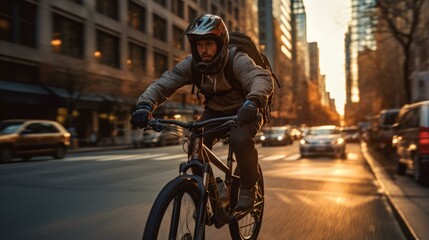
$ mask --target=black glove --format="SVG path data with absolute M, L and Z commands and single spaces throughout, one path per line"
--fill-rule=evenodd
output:
M 144 105 L 139 105 L 133 113 L 131 118 L 130 121 L 131 124 L 140 128 L 143 128 L 147 126 L 149 117 L 151 117 L 151 110 L 152 110 L 151 106 L 150 106 L 146 104 L 142 104 Z
M 246 100 L 242 107 L 238 110 L 237 115 L 237 119 L 240 125 L 248 124 L 252 122 L 257 120 L 257 114 L 258 110 L 255 103 L 249 100 Z

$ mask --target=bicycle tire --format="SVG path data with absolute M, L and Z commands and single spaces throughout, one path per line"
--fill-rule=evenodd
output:
M 204 239 L 205 233 L 205 224 L 201 224 L 201 229 L 198 230 L 198 237 L 194 236 L 196 224 L 196 220 L 198 205 L 200 201 L 200 191 L 196 182 L 190 178 L 178 177 L 169 182 L 161 191 L 158 195 L 148 217 L 143 235 L 143 240 L 168 239 Z M 172 221 L 173 209 L 180 211 L 176 211 L 177 221 L 176 231 L 173 230 L 172 236 L 169 236 L 171 228 L 175 228 L 171 226 Z M 175 206 L 181 209 L 178 209 L 171 205 L 175 203 L 180 205 Z
M 237 221 L 234 220 L 229 223 L 229 229 L 232 239 L 237 240 L 253 240 L 257 239 L 262 225 L 263 216 L 264 208 L 264 185 L 263 176 L 261 168 L 258 163 L 258 167 L 260 174 L 260 179 L 258 180 L 257 187 L 256 202 L 262 203 L 256 207 L 249 213 L 243 218 Z M 237 182 L 231 186 L 233 186 L 231 200 L 235 206 L 238 199 L 239 186 L 239 182 Z M 239 175 L 238 167 L 235 172 L 235 175 Z M 239 179 L 235 179 L 235 181 L 239 181 Z

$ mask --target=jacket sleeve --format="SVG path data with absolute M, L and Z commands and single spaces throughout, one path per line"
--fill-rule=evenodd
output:
M 234 61 L 233 70 L 235 77 L 240 81 L 243 88 L 246 94 L 246 99 L 251 100 L 256 103 L 258 108 L 262 108 L 266 106 L 268 102 L 269 97 L 273 91 L 273 80 L 269 71 L 255 64 L 254 62 L 246 53 L 238 52 L 234 57 Z
M 171 71 L 167 71 L 162 74 L 159 79 L 155 80 L 153 83 L 149 85 L 145 91 L 141 94 L 136 104 L 137 106 L 141 104 L 148 104 L 154 109 L 164 102 L 171 96 L 180 88 L 186 85 L 192 84 L 191 75 L 191 66 L 192 58 L 188 57 L 182 61 L 177 64 Z

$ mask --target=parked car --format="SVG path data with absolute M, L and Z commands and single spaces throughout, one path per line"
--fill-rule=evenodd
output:
M 400 111 L 400 109 L 388 109 L 381 111 L 378 117 L 377 132 L 377 143 L 376 148 L 377 150 L 381 150 L 387 152 L 391 152 L 392 148 L 393 128 L 392 127 L 395 122 Z
M 31 157 L 38 156 L 52 156 L 56 159 L 61 159 L 65 157 L 67 150 L 70 145 L 70 133 L 60 124 L 58 122 L 46 120 L 5 120 L 0 123 L 0 160 L 3 162 L 7 162 L 16 157 L 21 157 L 25 160 L 29 160 Z
M 347 143 L 354 142 L 359 142 L 360 140 L 360 129 L 356 126 L 350 126 L 346 127 L 343 127 L 341 130 L 342 133 Z
M 260 139 L 262 146 L 273 145 L 289 145 L 293 144 L 293 140 L 290 134 L 289 128 L 284 126 L 277 126 L 273 127 L 266 127 L 262 130 L 262 134 L 260 137 Z
M 346 150 L 346 146 L 345 141 L 343 137 L 339 128 L 335 126 L 331 125 L 326 125 L 322 126 L 318 126 L 310 127 L 306 134 L 300 141 L 300 153 L 302 157 L 312 156 L 319 155 L 327 155 L 338 156 L 343 159 L 347 159 Z
M 398 160 L 397 173 L 401 175 L 405 174 L 407 169 L 411 169 L 413 172 L 415 181 L 421 184 L 425 185 L 429 184 L 429 100 L 407 105 L 405 105 L 401 108 L 397 121 L 394 125 L 396 151 Z
M 175 126 L 171 126 L 168 131 L 166 130 L 159 132 L 152 130 L 145 130 L 141 139 L 140 144 L 143 147 L 159 146 L 176 145 L 181 143 L 183 139 L 183 133 L 179 128 Z

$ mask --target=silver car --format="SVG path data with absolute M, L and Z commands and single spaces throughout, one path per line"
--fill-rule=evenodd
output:
M 319 126 L 311 127 L 306 134 L 300 141 L 300 153 L 302 157 L 320 155 L 340 156 L 343 160 L 347 158 L 345 146 L 346 146 L 345 140 L 343 137 L 339 128 L 335 126 L 331 125 L 326 125 L 324 126 Z

